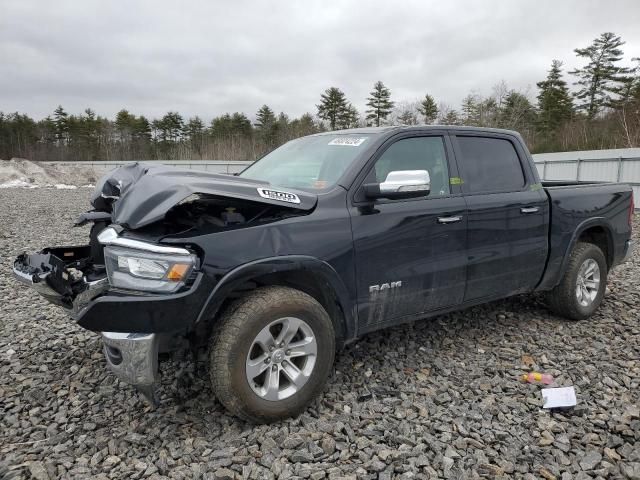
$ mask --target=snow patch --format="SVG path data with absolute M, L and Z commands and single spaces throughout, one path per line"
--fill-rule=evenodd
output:
M 98 169 L 85 165 L 75 164 L 71 162 L 67 164 L 51 164 L 39 162 L 34 162 L 23 159 L 15 158 L 8 161 L 0 160 L 0 188 L 36 188 L 42 186 L 60 189 L 69 189 L 94 183 L 107 171 L 104 169 Z
M 13 179 L 0 183 L 0 189 L 11 188 L 37 188 L 40 186 L 30 183 L 23 179 Z

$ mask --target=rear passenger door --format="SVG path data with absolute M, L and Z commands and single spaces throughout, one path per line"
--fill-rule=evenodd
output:
M 460 172 L 462 188 L 467 208 L 467 246 L 468 256 L 465 301 L 487 298 L 498 298 L 533 289 L 540 279 L 544 269 L 547 247 L 547 231 L 545 221 L 547 202 L 543 191 L 535 182 L 528 159 L 517 138 L 509 135 L 485 133 L 479 134 L 456 131 L 452 137 L 456 159 Z

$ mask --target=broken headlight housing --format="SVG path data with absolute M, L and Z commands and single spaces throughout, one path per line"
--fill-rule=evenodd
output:
M 105 263 L 110 285 L 115 288 L 160 293 L 174 293 L 186 284 L 187 280 L 197 264 L 197 257 L 186 249 L 152 244 L 131 239 L 119 237 L 113 229 L 107 228 L 99 235 L 98 240 L 105 246 L 104 251 Z

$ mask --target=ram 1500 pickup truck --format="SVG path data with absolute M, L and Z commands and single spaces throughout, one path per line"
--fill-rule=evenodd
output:
M 546 292 L 551 312 L 574 321 L 591 317 L 603 300 L 608 272 L 630 255 L 633 202 L 631 187 L 619 183 L 541 182 L 522 138 L 513 131 L 461 127 L 423 126 L 370 128 L 328 132 L 296 139 L 274 150 L 236 176 L 178 169 L 151 163 L 130 163 L 107 174 L 97 185 L 91 201 L 93 209 L 81 215 L 77 224 L 92 224 L 88 245 L 47 248 L 38 253 L 19 255 L 13 266 L 15 275 L 51 301 L 67 309 L 79 325 L 102 335 L 106 362 L 116 375 L 153 400 L 159 352 L 206 347 L 213 393 L 230 412 L 254 422 L 267 422 L 299 414 L 322 389 L 332 369 L 336 348 L 368 332 L 523 293 Z

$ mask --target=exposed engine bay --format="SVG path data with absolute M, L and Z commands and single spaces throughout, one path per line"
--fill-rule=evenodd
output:
M 284 219 L 307 214 L 306 211 L 246 200 L 203 194 L 193 194 L 169 210 L 162 222 L 166 234 L 195 233 L 203 234 L 236 228 L 243 228 L 255 225 L 265 224 Z

